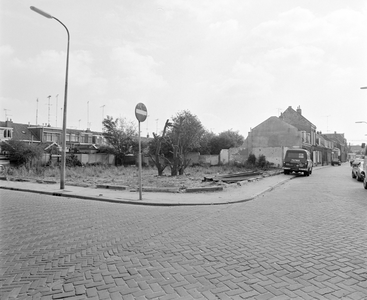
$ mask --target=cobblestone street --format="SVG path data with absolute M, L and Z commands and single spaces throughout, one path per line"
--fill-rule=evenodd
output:
M 1 201 L 1 271 L 0 276 L 1 299 L 224 299 L 367 299 L 367 196 L 360 183 L 343 174 L 343 167 L 320 170 L 309 177 L 300 177 L 250 202 L 218 206 L 176 207 L 159 207 L 123 205 L 10 191 L 0 191 Z

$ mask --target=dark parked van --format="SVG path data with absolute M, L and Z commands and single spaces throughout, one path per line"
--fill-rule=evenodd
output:
M 313 173 L 312 172 L 313 163 L 312 162 L 310 152 L 304 149 L 290 149 L 286 151 L 286 152 L 284 160 L 283 165 L 284 174 L 289 174 L 293 172 L 299 173 L 303 173 L 306 177 Z

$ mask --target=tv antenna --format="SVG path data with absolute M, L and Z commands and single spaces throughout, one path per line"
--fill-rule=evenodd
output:
M 323 117 L 326 117 L 326 119 L 327 121 L 326 120 L 327 126 L 327 132 L 329 132 L 328 124 L 328 120 L 330 116 L 331 115 L 328 115 Z
M 11 111 L 8 109 L 4 109 L 5 115 L 5 119 L 8 120 L 8 115 L 9 117 L 8 111 Z
M 104 107 L 107 105 L 103 105 L 99 107 L 102 108 L 102 122 L 104 118 Z
M 89 116 L 89 101 L 87 101 L 87 129 L 90 129 Z
M 58 107 L 58 93 L 56 96 L 56 122 L 55 126 L 57 127 L 57 121 Z
M 36 108 L 36 125 L 38 125 L 38 103 L 39 101 L 37 97 L 36 103 L 37 101 Z
M 50 105 L 51 107 L 50 101 L 51 95 L 50 95 L 46 98 L 48 98 L 48 126 L 50 126 Z

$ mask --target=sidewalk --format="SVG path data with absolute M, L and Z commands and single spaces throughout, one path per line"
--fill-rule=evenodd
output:
M 291 175 L 278 174 L 278 175 L 255 179 L 254 181 L 243 183 L 242 185 L 232 184 L 226 187 L 221 191 L 186 193 L 158 192 L 142 192 L 142 200 L 139 200 L 139 191 L 131 192 L 127 190 L 119 190 L 100 188 L 85 187 L 66 185 L 64 190 L 61 190 L 58 183 L 49 184 L 45 183 L 0 180 L 0 189 L 3 189 L 36 193 L 64 197 L 126 204 L 144 205 L 167 206 L 202 205 L 215 205 L 235 203 L 249 201 L 262 194 L 271 190 L 295 177 Z

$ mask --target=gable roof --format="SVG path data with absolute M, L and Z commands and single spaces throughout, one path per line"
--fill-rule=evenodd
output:
M 300 117 L 305 121 L 309 123 L 316 128 L 316 125 L 315 125 L 310 121 L 302 115 L 303 114 L 296 111 L 291 107 L 293 106 L 289 106 L 281 115 L 279 118 L 283 119 L 283 114 L 286 114 L 288 112 L 294 115 L 296 114 L 296 115 Z
M 273 117 L 270 117 L 261 123 L 256 126 L 257 127 L 252 128 L 252 130 L 258 129 L 264 125 L 269 126 L 269 124 L 275 124 L 277 123 L 285 127 L 291 128 L 295 130 L 297 130 L 298 129 L 294 126 L 275 116 L 271 116 Z

